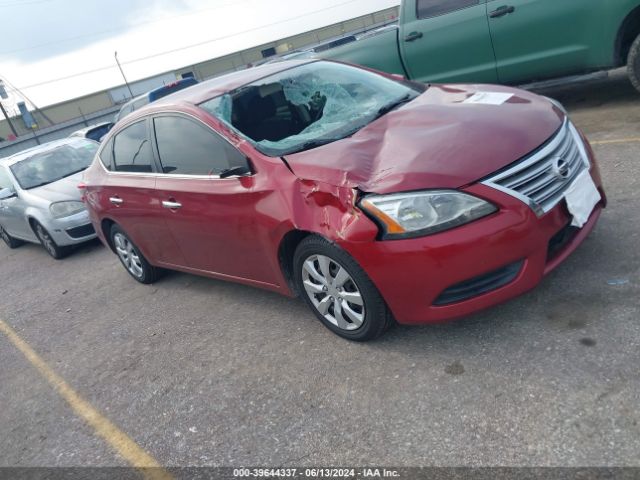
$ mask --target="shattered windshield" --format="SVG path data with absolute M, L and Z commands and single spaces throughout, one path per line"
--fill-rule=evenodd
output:
M 250 139 L 261 152 L 273 156 L 278 156 L 309 149 L 347 137 L 386 113 L 418 96 L 420 92 L 401 83 L 361 69 L 330 62 L 314 62 L 278 73 L 201 104 L 202 108 Z

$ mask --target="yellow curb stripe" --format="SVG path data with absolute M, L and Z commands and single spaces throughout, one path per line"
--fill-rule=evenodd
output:
M 158 462 L 138 445 L 126 434 L 100 413 L 78 394 L 73 389 L 66 381 L 53 371 L 41 357 L 4 322 L 0 319 L 0 332 L 4 333 L 9 340 L 26 358 L 53 387 L 57 392 L 69 405 L 76 414 L 80 417 L 122 457 L 133 467 L 141 470 L 143 477 L 150 480 L 169 480 L 173 478 L 167 471 L 162 468 Z
M 639 143 L 640 141 L 640 137 L 633 137 L 635 138 L 620 139 L 610 140 L 594 141 L 590 142 L 592 146 L 593 145 L 603 145 L 616 144 L 635 143 Z

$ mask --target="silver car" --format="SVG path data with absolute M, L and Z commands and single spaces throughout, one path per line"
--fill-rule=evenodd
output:
M 94 239 L 96 235 L 84 204 L 81 200 L 82 193 L 78 188 L 83 172 L 91 163 L 99 146 L 95 141 L 79 138 L 68 138 L 39 146 L 0 160 L 0 236 L 10 248 L 16 248 L 25 242 L 40 243 L 53 258 L 59 259 L 65 256 L 70 246 Z

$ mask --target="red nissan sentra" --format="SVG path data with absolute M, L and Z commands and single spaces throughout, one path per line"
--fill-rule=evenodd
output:
M 529 92 L 491 85 L 424 85 L 364 69 L 327 61 L 296 61 L 267 65 L 213 79 L 168 97 L 130 115 L 110 132 L 85 176 L 86 200 L 98 236 L 116 253 L 131 276 L 141 283 L 154 283 L 162 269 L 178 270 L 257 286 L 291 296 L 302 295 L 317 317 L 332 331 L 352 341 L 377 338 L 394 321 L 405 324 L 435 323 L 460 317 L 504 301 L 530 290 L 579 246 L 593 228 L 606 201 L 592 150 L 559 104 Z

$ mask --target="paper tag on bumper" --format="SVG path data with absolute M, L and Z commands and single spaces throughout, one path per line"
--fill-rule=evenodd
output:
M 573 217 L 572 226 L 582 228 L 587 222 L 595 207 L 602 198 L 588 171 L 584 170 L 575 180 L 565 193 L 565 198 L 569 212 Z

